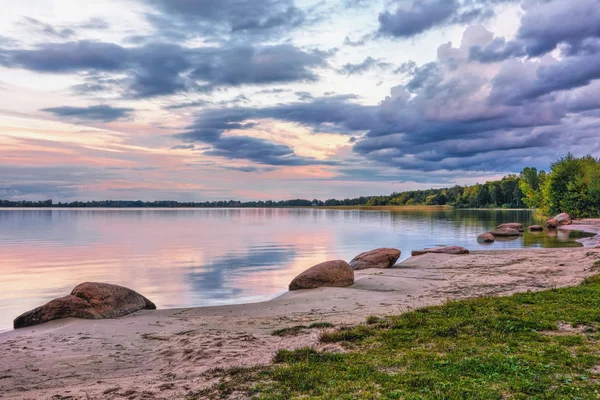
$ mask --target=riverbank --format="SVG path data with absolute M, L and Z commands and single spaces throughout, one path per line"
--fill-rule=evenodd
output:
M 0 334 L 0 398 L 21 399 L 55 398 L 59 399 L 100 398 L 161 399 L 180 398 L 190 391 L 197 391 L 215 382 L 206 372 L 212 369 L 268 364 L 279 350 L 310 346 L 320 350 L 337 351 L 339 344 L 320 344 L 318 338 L 323 329 L 309 329 L 296 336 L 272 336 L 272 331 L 283 328 L 327 322 L 337 327 L 362 323 L 368 315 L 397 315 L 409 310 L 426 306 L 443 304 L 449 300 L 486 296 L 506 296 L 514 293 L 572 286 L 597 273 L 597 263 L 600 258 L 600 249 L 576 248 L 509 251 L 478 251 L 466 256 L 431 254 L 410 258 L 391 269 L 356 271 L 356 283 L 350 288 L 325 288 L 287 293 L 269 302 L 231 306 L 149 311 L 143 311 L 115 320 L 85 320 L 69 319 Z

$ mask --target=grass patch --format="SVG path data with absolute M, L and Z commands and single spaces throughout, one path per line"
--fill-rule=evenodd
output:
M 503 399 L 596 399 L 600 397 L 600 376 L 595 372 L 600 364 L 600 336 L 596 329 L 583 329 L 565 334 L 559 331 L 560 324 L 568 324 L 573 327 L 597 326 L 600 321 L 600 277 L 592 277 L 576 287 L 521 294 L 502 298 L 486 298 L 452 302 L 442 306 L 422 309 L 383 320 L 368 318 L 368 324 L 323 333 L 320 340 L 327 343 L 351 343 L 353 351 L 346 353 L 323 353 L 309 348 L 279 352 L 275 358 L 275 364 L 243 377 L 253 384 L 244 393 L 246 397 L 261 399 Z M 221 380 L 230 385 L 238 378 L 225 375 Z M 226 393 L 216 391 L 212 394 L 220 396 Z
M 326 322 L 315 322 L 317 323 L 313 323 L 308 326 L 309 329 L 316 329 L 333 328 L 334 326 L 333 324 Z
M 271 332 L 271 335 L 283 337 L 288 336 L 295 336 L 300 334 L 306 330 L 313 329 L 333 328 L 334 326 L 333 324 L 326 322 L 316 322 L 306 326 L 300 325 L 278 329 Z

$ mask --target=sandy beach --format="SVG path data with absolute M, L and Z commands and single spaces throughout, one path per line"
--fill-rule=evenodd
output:
M 289 292 L 269 302 L 229 306 L 150 311 L 142 311 L 118 319 L 106 320 L 67 319 L 0 334 L 0 399 L 164 399 L 183 398 L 189 391 L 200 389 L 213 383 L 207 371 L 216 368 L 268 364 L 278 350 L 309 346 L 331 351 L 340 351 L 334 346 L 326 347 L 318 343 L 319 330 L 311 330 L 297 336 L 279 337 L 271 335 L 272 330 L 315 322 L 329 322 L 338 326 L 362 323 L 368 315 L 389 315 L 424 306 L 441 304 L 449 300 L 483 296 L 503 296 L 518 292 L 533 291 L 576 285 L 587 277 L 598 273 L 593 264 L 600 259 L 600 244 L 597 237 L 582 240 L 586 247 L 565 249 L 530 249 L 510 251 L 479 251 L 463 256 L 439 254 L 430 254 L 411 258 L 390 269 L 357 271 L 355 284 L 348 288 L 326 288 Z M 584 220 L 565 228 L 599 233 L 598 221 Z

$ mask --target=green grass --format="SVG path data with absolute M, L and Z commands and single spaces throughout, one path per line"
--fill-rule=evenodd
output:
M 300 334 L 307 330 L 312 329 L 316 329 L 331 328 L 335 326 L 331 323 L 325 322 L 316 322 L 306 326 L 300 325 L 278 329 L 271 332 L 271 335 L 283 337 L 288 336 L 295 336 Z
M 190 394 L 191 399 L 227 398 L 231 393 L 259 399 L 585 399 L 600 399 L 600 377 L 591 371 L 600 366 L 600 277 L 593 277 L 577 287 L 522 294 L 501 298 L 486 298 L 452 302 L 442 306 L 425 308 L 394 317 L 382 318 L 369 317 L 368 324 L 321 334 L 322 342 L 346 344 L 352 350 L 344 353 L 325 353 L 309 348 L 278 352 L 272 366 L 237 370 L 232 375 L 225 370 L 217 385 L 201 394 Z M 559 330 L 559 324 L 569 324 L 573 329 Z

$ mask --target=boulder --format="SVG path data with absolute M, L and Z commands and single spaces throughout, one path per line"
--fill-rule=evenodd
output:
M 421 250 L 416 251 L 412 251 L 412 256 L 416 256 L 433 253 L 440 254 L 452 254 L 456 255 L 465 254 L 469 254 L 469 250 L 463 247 L 457 246 L 439 246 L 441 247 L 428 248 Z
M 538 225 L 532 225 L 528 227 L 528 230 L 534 232 L 539 232 L 544 230 L 544 228 L 542 226 Z
M 491 243 L 495 241 L 495 238 L 493 234 L 489 233 L 485 233 L 478 236 L 477 241 L 480 243 Z
M 512 229 L 516 230 L 520 232 L 524 232 L 524 228 L 522 224 L 520 223 L 506 223 L 498 226 L 497 229 L 503 229 L 505 228 Z
M 494 230 L 490 232 L 490 233 L 496 237 L 505 237 L 518 236 L 521 234 L 518 230 L 509 228 L 498 228 Z
M 558 223 L 558 225 L 567 225 L 572 224 L 572 220 L 569 214 L 565 213 L 562 213 L 554 217 L 554 221 L 555 219 Z
M 314 266 L 298 275 L 289 285 L 289 290 L 309 289 L 323 287 L 344 287 L 351 286 L 354 282 L 354 271 L 347 262 L 340 260 L 335 260 L 322 263 Z
M 557 228 L 559 224 L 557 220 L 553 218 L 550 218 L 546 223 L 546 228 L 551 229 L 555 229 Z
M 46 304 L 23 314 L 15 319 L 13 324 L 15 329 L 44 323 L 52 320 L 71 317 L 94 319 L 114 318 L 126 315 L 144 309 L 156 309 L 155 304 L 135 291 L 121 286 L 103 283 L 89 283 L 81 283 L 73 289 L 70 295 L 52 300 Z
M 381 248 L 362 253 L 355 257 L 349 264 L 353 270 L 359 270 L 373 268 L 378 268 L 383 269 L 392 267 L 400 257 L 401 251 L 397 249 L 389 248 Z

